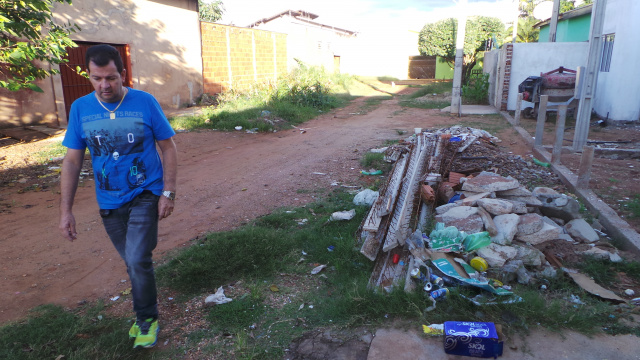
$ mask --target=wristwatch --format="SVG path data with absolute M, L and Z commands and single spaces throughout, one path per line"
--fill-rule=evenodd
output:
M 162 191 L 162 195 L 169 199 L 170 200 L 175 200 L 175 192 L 167 190 L 163 190 L 165 191 Z

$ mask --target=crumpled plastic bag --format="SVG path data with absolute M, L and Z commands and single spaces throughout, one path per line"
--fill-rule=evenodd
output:
M 230 302 L 233 301 L 231 300 L 233 299 L 225 297 L 223 288 L 222 286 L 217 289 L 216 293 L 208 296 L 205 300 L 205 304 L 210 305 L 218 305 Z
M 355 209 L 350 209 L 352 210 L 346 211 L 334 212 L 331 216 L 329 220 L 330 221 L 344 220 L 348 220 L 352 219 L 355 215 L 356 213 Z
M 375 202 L 379 196 L 379 192 L 371 190 L 372 189 L 366 189 L 360 192 L 354 197 L 353 202 L 356 205 L 365 205 L 372 206 Z

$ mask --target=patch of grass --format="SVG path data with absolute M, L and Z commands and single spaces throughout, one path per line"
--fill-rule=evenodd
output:
M 440 81 L 436 82 L 426 85 L 420 86 L 420 89 L 414 92 L 403 97 L 405 99 L 413 99 L 417 98 L 422 97 L 429 94 L 435 94 L 440 95 L 451 91 L 452 87 L 451 81 Z
M 354 79 L 349 75 L 329 73 L 322 68 L 300 64 L 299 68 L 275 81 L 255 84 L 251 89 L 244 91 L 231 90 L 218 95 L 216 100 L 218 105 L 207 108 L 201 116 L 195 116 L 191 115 L 171 118 L 170 122 L 175 129 L 188 130 L 205 129 L 232 130 L 241 125 L 244 130 L 254 130 L 262 132 L 285 128 L 302 123 L 317 116 L 321 113 L 344 104 L 351 98 L 347 95 Z
M 640 217 L 640 195 L 635 195 L 633 198 L 627 201 L 623 202 L 622 206 L 627 210 L 631 212 L 631 217 L 636 218 Z
M 66 155 L 67 148 L 62 145 L 62 140 L 52 142 L 45 147 L 40 151 L 34 154 L 35 160 L 40 164 L 45 164 L 49 162 L 53 159 L 62 157 Z
M 592 257 L 586 257 L 582 262 L 573 265 L 591 277 L 600 284 L 609 284 L 615 282 L 617 273 L 624 273 L 628 276 L 640 282 L 640 262 L 632 261 L 624 261 L 616 263 L 612 262 L 607 259 L 599 259 Z
M 58 306 L 46 305 L 34 309 L 28 318 L 19 322 L 2 326 L 0 330 L 0 359 L 54 359 L 63 354 L 65 359 L 147 359 L 152 357 L 148 354 L 132 350 L 132 343 L 128 341 L 128 329 L 131 324 L 126 320 L 102 315 L 100 320 L 97 315 L 102 314 L 103 307 L 99 306 L 91 308 L 80 314 L 67 311 Z
M 381 170 L 386 174 L 391 168 L 391 164 L 385 161 L 384 160 L 384 153 L 378 153 L 366 152 L 360 162 L 364 169 L 372 169 Z

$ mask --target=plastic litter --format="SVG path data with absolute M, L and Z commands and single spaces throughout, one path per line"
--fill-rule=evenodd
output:
M 317 274 L 323 270 L 323 269 L 327 267 L 327 265 L 320 265 L 311 270 L 311 274 L 313 275 Z
M 429 336 L 439 336 L 444 334 L 444 324 L 431 324 L 429 325 L 423 325 L 423 333 Z
M 488 232 L 484 231 L 468 235 L 463 241 L 464 249 L 465 251 L 470 252 L 481 248 L 487 246 L 491 243 L 491 239 Z
M 378 170 L 366 171 L 362 170 L 361 173 L 361 174 L 366 175 L 380 175 L 384 173 L 380 170 Z
M 210 304 L 218 305 L 230 302 L 232 301 L 232 299 L 225 296 L 223 287 L 222 286 L 217 289 L 217 290 L 215 294 L 210 295 L 205 298 L 205 304 L 211 305 Z
M 355 215 L 356 213 L 355 209 L 350 209 L 352 210 L 346 211 L 334 212 L 331 216 L 329 220 L 330 221 L 344 220 L 348 220 L 352 219 Z
M 354 198 L 353 201 L 354 204 L 359 206 L 361 205 L 365 205 L 372 206 L 375 202 L 379 196 L 379 192 L 371 190 L 372 189 L 365 189 L 357 194 Z
M 542 162 L 535 158 L 533 158 L 533 162 L 536 164 L 540 166 L 547 167 L 547 168 L 550 167 L 550 163 L 544 162 Z

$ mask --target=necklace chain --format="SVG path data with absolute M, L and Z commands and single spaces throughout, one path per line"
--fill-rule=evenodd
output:
M 125 92 L 123 96 L 118 104 L 114 110 L 109 110 L 100 100 L 96 92 L 96 95 L 95 93 L 96 98 L 101 106 L 111 114 L 111 119 L 114 119 L 115 117 L 115 113 L 122 103 L 128 92 L 128 90 L 125 86 Z

